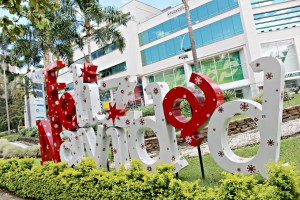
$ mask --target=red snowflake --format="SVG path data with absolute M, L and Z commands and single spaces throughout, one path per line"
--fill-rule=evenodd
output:
M 75 136 L 75 140 L 78 140 L 80 138 L 77 136 Z
M 260 63 L 256 63 L 256 67 L 260 67 Z
M 106 110 L 106 111 L 109 115 L 107 119 L 107 120 L 112 119 L 113 124 L 115 123 L 115 119 L 120 119 L 121 116 L 125 116 L 126 114 L 126 110 L 124 109 L 118 109 L 116 108 L 116 104 L 113 105 L 115 106 L 111 106 L 111 104 L 109 104 L 110 109 Z
M 78 81 L 75 81 L 76 86 L 78 83 Z
M 84 85 L 83 90 L 86 90 L 86 86 L 85 87 Z
M 241 103 L 240 108 L 242 111 L 247 111 L 249 109 L 249 105 L 248 104 L 244 102 L 245 103 Z
M 143 124 L 145 123 L 143 118 L 142 117 L 139 121 L 141 125 L 145 125 Z
M 125 125 L 130 125 L 130 120 L 127 119 L 125 123 L 127 124 Z
M 147 170 L 150 171 L 152 171 L 152 167 L 151 166 L 147 166 Z
M 159 92 L 158 88 L 154 88 L 153 92 L 154 94 L 158 94 Z
M 106 87 L 106 83 L 104 81 L 102 84 L 103 89 L 104 88 Z
M 224 108 L 223 107 L 219 107 L 218 110 L 219 114 L 220 113 L 224 112 Z
M 221 158 L 222 157 L 224 156 L 224 152 L 223 151 L 219 151 L 218 154 Z
M 98 75 L 97 72 L 96 73 L 98 67 L 94 65 L 91 63 L 84 63 L 84 68 L 81 68 L 82 74 L 78 77 L 83 77 L 83 82 L 88 83 L 92 83 L 97 82 L 97 80 L 96 76 Z
M 101 115 L 101 112 L 99 111 L 96 113 L 99 115 Z
M 86 99 L 83 99 L 83 102 L 86 103 Z
M 125 77 L 125 81 L 128 81 L 128 77 Z
M 121 90 L 121 94 L 124 94 L 124 90 Z
M 105 151 L 106 149 L 107 148 L 103 148 L 102 151 Z
M 276 143 L 274 141 L 270 139 L 270 140 L 267 141 L 267 144 L 270 146 L 272 146 Z
M 116 154 L 117 154 L 117 149 L 113 149 L 113 153 Z
M 171 160 L 172 158 L 172 162 L 174 162 L 176 160 L 175 156 L 172 156 Z
M 241 172 L 241 169 L 239 168 L 237 168 L 237 172 Z
M 271 80 L 273 78 L 273 74 L 269 72 L 268 73 L 267 72 L 265 76 L 267 80 Z
M 254 121 L 257 122 L 258 120 L 257 116 L 256 118 L 255 116 Z
M 250 166 L 249 164 L 247 168 L 248 172 L 253 173 L 255 173 L 256 169 L 255 166 L 251 165 Z
M 132 92 L 130 92 L 129 91 L 128 96 L 131 96 L 132 94 Z
M 141 145 L 142 150 L 143 149 L 145 148 L 145 144 L 143 142 Z

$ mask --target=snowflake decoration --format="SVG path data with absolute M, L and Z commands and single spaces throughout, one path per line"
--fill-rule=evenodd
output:
M 218 154 L 221 158 L 222 157 L 224 156 L 224 152 L 223 151 L 219 151 Z
M 97 115 L 101 115 L 101 112 L 99 111 L 98 110 Z
M 141 149 L 145 149 L 145 144 L 143 143 L 139 146 L 141 146 Z
M 116 154 L 117 154 L 117 149 L 113 149 L 113 153 Z
M 82 74 L 78 77 L 83 77 L 83 82 L 88 83 L 96 83 L 97 81 L 97 80 L 96 76 L 98 75 L 97 72 L 96 73 L 98 67 L 94 65 L 91 63 L 84 63 L 84 68 L 81 68 Z
M 172 156 L 171 160 L 172 160 L 173 163 L 176 159 L 175 156 Z
M 244 102 L 245 103 L 241 103 L 240 108 L 242 111 L 247 111 L 249 109 L 249 105 L 248 104 Z
M 147 171 L 152 171 L 152 167 L 151 166 L 147 166 Z
M 130 125 L 130 120 L 128 118 L 125 123 L 127 124 L 125 125 Z
M 258 120 L 257 116 L 256 118 L 255 116 L 254 121 L 257 122 Z
M 102 84 L 103 89 L 104 88 L 106 87 L 106 83 L 104 81 Z
M 86 86 L 85 87 L 84 85 L 83 90 L 86 90 Z
M 272 146 L 276 143 L 274 141 L 270 139 L 270 140 L 267 141 L 267 144 L 270 146 Z
M 97 146 L 100 144 L 96 143 L 96 147 Z
M 159 92 L 158 88 L 154 88 L 153 92 L 154 94 L 158 94 Z
M 103 148 L 102 151 L 105 151 L 106 149 L 107 148 Z
M 260 67 L 260 63 L 256 63 L 256 67 Z
M 271 80 L 273 78 L 273 74 L 269 72 L 268 73 L 267 72 L 265 76 L 267 80 Z
M 78 140 L 80 138 L 77 136 L 75 136 L 75 140 Z
M 125 77 L 125 81 L 128 81 L 128 77 Z
M 223 107 L 219 107 L 218 110 L 219 113 L 223 113 L 224 112 L 224 108 Z
M 190 136 L 186 136 L 185 140 L 187 143 L 191 143 L 192 142 L 192 138 Z
M 86 103 L 86 99 L 83 99 L 83 102 Z
M 111 104 L 109 104 L 110 110 L 109 108 L 106 112 L 109 114 L 107 120 L 112 119 L 113 124 L 115 123 L 115 119 L 120 119 L 121 116 L 125 116 L 126 114 L 126 110 L 124 109 L 118 109 L 116 108 L 116 104 L 113 105 L 115 106 L 111 106 Z
M 132 94 L 132 92 L 130 92 L 129 91 L 128 96 L 131 96 Z
M 121 94 L 124 94 L 124 90 L 121 90 Z
M 145 123 L 143 118 L 142 117 L 139 121 L 140 124 L 143 125 L 145 124 L 143 123 Z
M 241 172 L 241 169 L 239 168 L 237 168 L 237 172 Z
M 58 124 L 54 124 L 54 128 L 58 129 L 56 128 L 58 128 Z
M 197 84 L 201 84 L 202 82 L 201 76 L 200 78 L 199 76 L 195 78 L 195 83 Z
M 247 168 L 248 172 L 253 173 L 255 173 L 256 169 L 255 166 L 251 165 L 250 166 L 249 164 Z

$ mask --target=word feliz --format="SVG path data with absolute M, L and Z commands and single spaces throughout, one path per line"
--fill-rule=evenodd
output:
M 222 168 L 230 172 L 237 172 L 247 174 L 259 171 L 263 176 L 267 177 L 265 166 L 270 160 L 279 161 L 282 111 L 283 105 L 284 66 L 275 59 L 267 56 L 254 61 L 251 65 L 253 72 L 264 72 L 264 87 L 263 106 L 256 102 L 248 100 L 240 100 L 224 103 L 224 98 L 221 90 L 217 84 L 207 76 L 193 73 L 190 78 L 190 82 L 198 86 L 204 92 L 205 97 L 196 89 L 189 87 L 176 87 L 170 90 L 166 83 L 151 83 L 145 88 L 145 92 L 153 97 L 155 116 L 143 117 L 141 111 L 126 112 L 125 108 L 128 102 L 132 97 L 137 81 L 136 76 L 128 76 L 107 81 L 99 82 L 100 90 L 117 89 L 106 115 L 101 113 L 98 85 L 96 75 L 97 67 L 91 64 L 77 65 L 72 65 L 69 69 L 73 76 L 75 85 L 74 94 L 66 92 L 58 99 L 58 90 L 66 87 L 66 83 L 57 83 L 56 71 L 66 66 L 61 60 L 44 69 L 49 110 L 49 120 L 37 120 L 41 147 L 42 163 L 51 160 L 56 162 L 65 161 L 71 166 L 79 164 L 80 160 L 84 156 L 86 151 L 88 156 L 94 158 L 101 169 L 107 166 L 109 143 L 111 138 L 116 169 L 123 163 L 127 169 L 130 165 L 129 158 L 139 159 L 149 171 L 155 170 L 155 164 L 166 163 L 173 163 L 175 173 L 188 165 L 187 160 L 179 158 L 176 137 L 175 128 L 179 129 L 185 142 L 190 145 L 197 146 L 203 142 L 203 136 L 197 131 L 209 122 L 208 135 L 208 144 L 212 157 Z M 246 114 L 256 122 L 260 133 L 261 142 L 257 155 L 251 158 L 243 158 L 235 154 L 230 148 L 228 143 L 227 128 L 230 117 L 237 113 Z M 155 160 L 151 158 L 146 151 L 144 139 L 144 131 L 150 128 L 156 133 L 160 145 L 159 158 Z M 181 114 L 180 105 L 183 100 L 189 101 L 192 111 L 192 117 L 187 119 Z M 97 135 L 91 126 L 97 125 Z

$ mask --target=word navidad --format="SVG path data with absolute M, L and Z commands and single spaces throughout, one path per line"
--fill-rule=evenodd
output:
M 184 140 L 188 145 L 197 146 L 203 142 L 203 137 L 198 131 L 209 122 L 208 131 L 208 146 L 214 160 L 224 169 L 230 172 L 235 172 L 247 174 L 259 171 L 265 177 L 267 176 L 265 166 L 270 160 L 279 161 L 281 126 L 283 103 L 284 68 L 280 62 L 274 58 L 264 57 L 251 63 L 252 71 L 257 72 L 264 72 L 264 86 L 263 105 L 249 100 L 238 100 L 225 103 L 221 89 L 215 82 L 205 75 L 193 73 L 190 78 L 190 82 L 194 84 L 202 90 L 203 94 L 198 90 L 190 87 L 176 87 L 170 90 L 166 83 L 151 83 L 144 89 L 147 95 L 152 95 L 155 112 L 155 116 L 143 117 L 141 111 L 133 111 L 126 113 L 126 105 L 132 98 L 137 81 L 137 76 L 128 76 L 106 81 L 100 81 L 97 85 L 97 66 L 89 63 L 82 65 L 72 65 L 68 70 L 73 74 L 74 82 L 74 94 L 66 91 L 59 99 L 58 90 L 66 87 L 66 83 L 57 83 L 56 72 L 66 66 L 62 61 L 58 61 L 44 69 L 49 110 L 49 120 L 37 120 L 41 149 L 42 163 L 51 160 L 55 162 L 66 161 L 69 166 L 78 165 L 85 152 L 96 160 L 98 167 L 103 168 L 107 166 L 109 144 L 111 137 L 115 165 L 117 169 L 122 163 L 126 168 L 130 168 L 130 158 L 140 159 L 148 171 L 153 171 L 156 164 L 165 163 L 172 163 L 174 167 L 174 174 L 189 164 L 186 160 L 179 157 L 175 131 L 175 128 L 179 129 Z M 227 134 L 227 128 L 230 117 L 237 113 L 249 115 L 257 124 L 260 134 L 261 142 L 257 155 L 251 158 L 245 158 L 238 156 L 230 149 Z M 145 129 L 152 129 L 158 138 L 160 148 L 158 160 L 153 159 L 147 154 L 144 138 Z M 100 111 L 99 86 L 101 90 L 117 88 L 109 108 L 104 115 Z M 191 105 L 192 116 L 189 120 L 183 116 L 180 109 L 180 103 L 185 100 Z M 92 126 L 96 126 L 98 131 L 96 135 Z

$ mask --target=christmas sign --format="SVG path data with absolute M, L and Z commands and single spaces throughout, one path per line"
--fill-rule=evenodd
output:
M 195 84 L 199 90 L 189 87 L 176 87 L 169 91 L 169 86 L 165 83 L 151 83 L 145 87 L 145 93 L 153 97 L 155 116 L 142 117 L 142 111 L 126 111 L 126 106 L 132 98 L 137 81 L 137 76 L 127 76 L 97 83 L 97 66 L 90 63 L 70 66 L 69 72 L 73 74 L 74 84 L 74 93 L 67 92 L 58 97 L 58 90 L 66 87 L 66 83 L 57 83 L 56 71 L 66 66 L 62 61 L 58 61 L 44 69 L 49 109 L 49 120 L 37 120 L 42 158 L 41 163 L 52 160 L 56 162 L 65 161 L 69 166 L 78 165 L 85 155 L 92 157 L 96 160 L 98 167 L 103 168 L 107 167 L 109 145 L 111 140 L 115 167 L 117 168 L 124 164 L 125 168 L 130 168 L 130 158 L 140 159 L 148 171 L 154 171 L 156 164 L 168 163 L 174 165 L 174 174 L 188 165 L 187 161 L 179 157 L 175 128 L 179 129 L 185 142 L 193 147 L 202 144 L 204 136 L 200 134 L 199 130 L 209 123 L 208 136 L 208 143 L 212 156 L 221 167 L 230 172 L 251 173 L 259 171 L 266 177 L 264 166 L 270 159 L 277 162 L 279 158 L 284 74 L 284 68 L 276 59 L 267 57 L 258 59 L 251 66 L 255 72 L 263 71 L 265 75 L 264 90 L 264 101 L 263 106 L 255 102 L 247 100 L 241 100 L 224 103 L 224 99 L 221 89 L 215 82 L 205 75 L 193 73 L 190 78 L 190 82 Z M 261 144 L 257 155 L 252 158 L 242 158 L 234 154 L 228 145 L 227 130 L 229 118 L 238 112 L 250 116 L 257 123 L 261 136 Z M 144 137 L 144 131 L 151 128 L 157 136 L 160 148 L 158 159 L 152 159 L 147 152 Z M 102 90 L 117 89 L 106 113 L 101 113 L 99 94 L 99 88 Z M 185 100 L 191 105 L 192 116 L 189 120 L 183 116 L 180 109 L 180 103 Z M 96 132 L 92 127 L 96 127 Z

